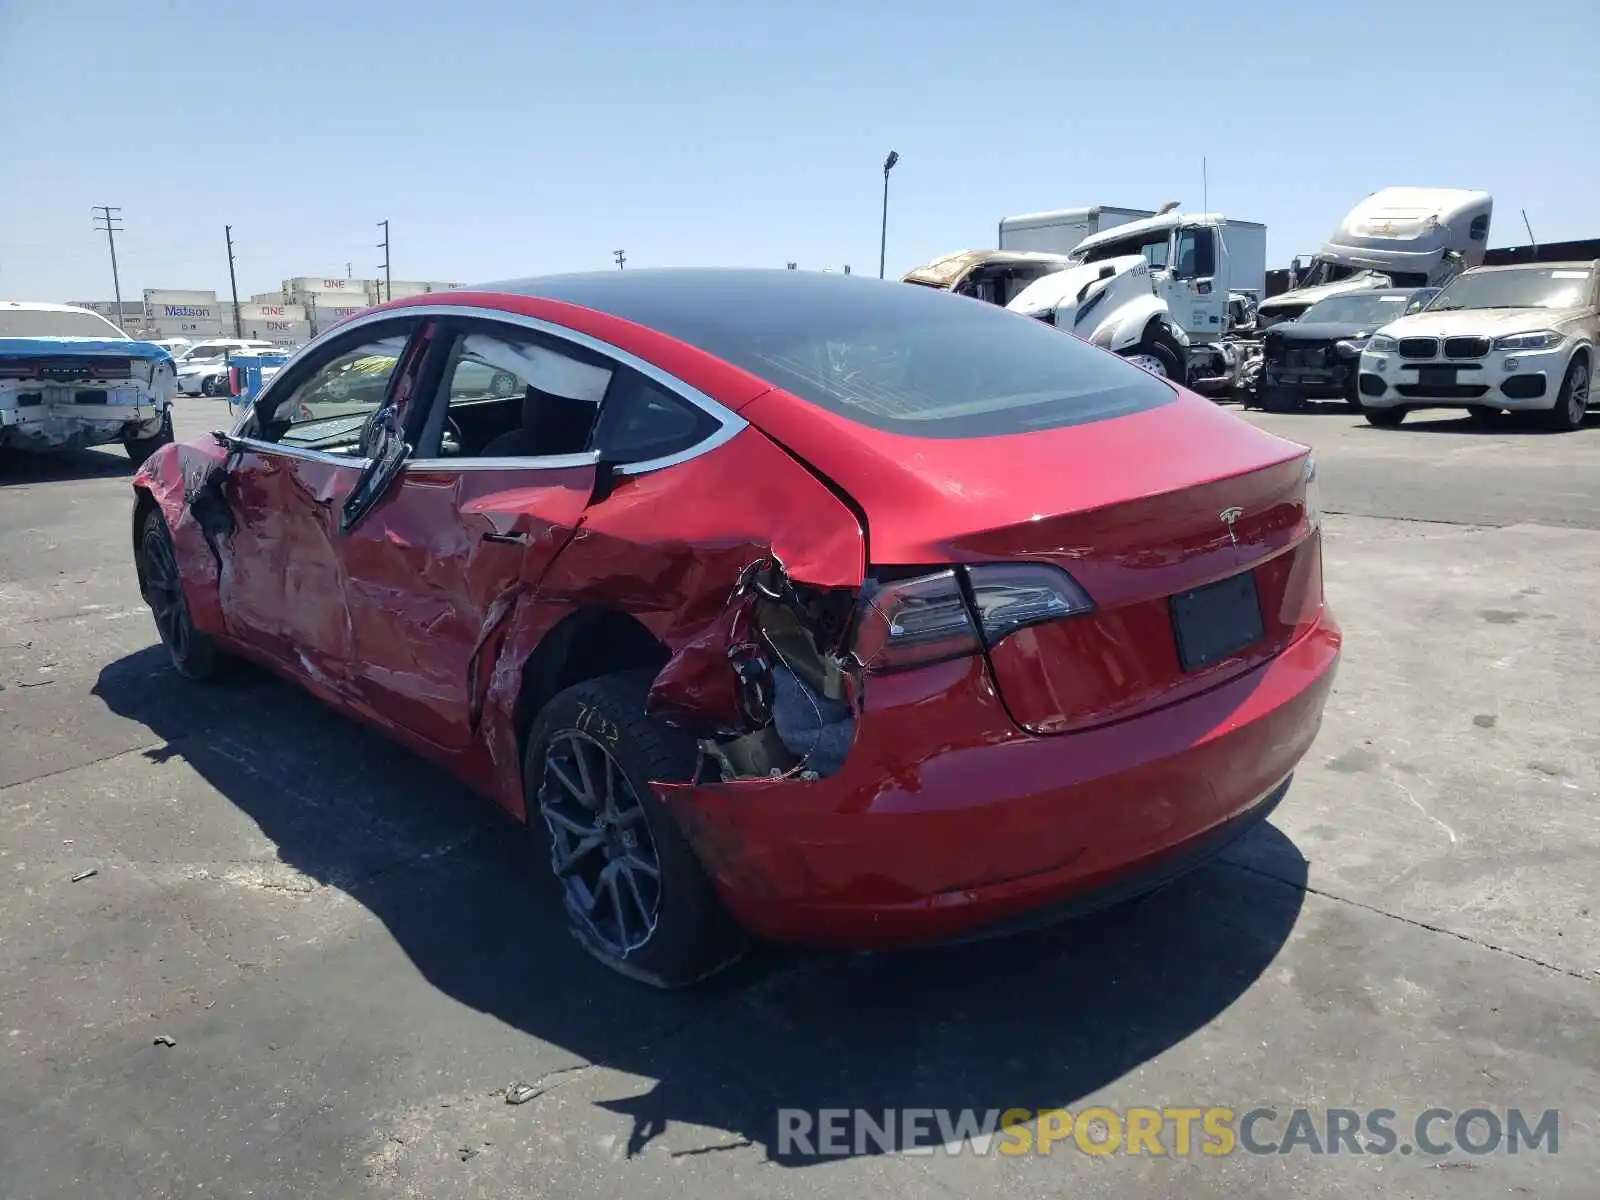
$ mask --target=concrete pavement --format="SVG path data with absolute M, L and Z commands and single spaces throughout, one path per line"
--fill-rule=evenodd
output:
M 1415 419 L 1390 432 L 1338 412 L 1250 419 L 1316 447 L 1324 486 L 1327 585 L 1349 640 L 1322 736 L 1270 826 L 1177 886 L 1084 923 L 982 946 L 888 959 L 767 953 L 697 992 L 660 995 L 604 974 L 570 939 L 519 833 L 436 771 L 273 680 L 251 672 L 219 688 L 185 685 L 168 669 L 132 580 L 126 461 L 108 450 L 0 479 L 0 1197 L 237 1196 L 862 1196 L 1504 1197 L 1592 1197 L 1600 1103 L 1600 737 L 1594 731 L 1600 660 L 1600 422 L 1567 437 Z M 1261 1136 L 1281 1140 L 1291 1108 L 1394 1109 L 1402 1135 L 1426 1108 L 1562 1109 L 1558 1154 L 1090 1156 L 1063 1142 L 1050 1155 L 855 1153 L 823 1161 L 784 1151 L 779 1108 L 1072 1108 L 1092 1105 L 1276 1108 Z M 184 401 L 180 436 L 216 425 L 216 402 Z M 539 1094 L 512 1107 L 502 1089 L 521 1080 Z

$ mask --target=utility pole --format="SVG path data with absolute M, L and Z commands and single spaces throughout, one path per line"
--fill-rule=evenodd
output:
M 389 229 L 389 220 L 383 220 L 377 224 L 382 228 L 384 236 L 378 247 L 384 251 L 385 257 L 380 267 L 384 274 L 385 290 L 385 300 L 392 300 L 392 281 L 390 268 Z
M 896 151 L 891 151 L 886 158 L 883 167 L 884 182 L 883 187 L 882 221 L 880 243 L 880 279 L 884 278 L 886 254 L 887 212 L 889 177 L 891 171 L 898 161 L 900 157 Z
M 227 245 L 235 334 L 236 338 L 242 338 L 242 321 L 237 289 L 234 252 L 231 237 L 231 225 L 225 225 L 225 234 Z
M 115 232 L 122 231 L 120 207 L 106 206 L 94 206 L 96 230 L 103 228 L 107 234 L 112 269 L 116 309 L 116 325 L 121 329 L 123 322 L 122 305 L 114 236 Z
M 625 252 L 621 249 L 613 250 L 613 254 L 619 270 L 623 270 L 626 259 Z

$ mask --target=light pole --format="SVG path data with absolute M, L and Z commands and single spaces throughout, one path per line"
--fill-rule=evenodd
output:
M 883 191 L 882 220 L 880 243 L 880 279 L 884 279 L 886 256 L 887 212 L 889 174 L 899 160 L 898 152 L 891 150 L 885 160 L 883 167 L 884 184 Z
M 122 230 L 120 207 L 110 206 L 96 206 L 93 210 L 95 214 L 95 229 L 103 228 L 107 234 L 113 278 L 116 309 L 115 323 L 120 330 L 123 325 L 124 315 L 122 309 L 119 275 L 116 256 L 114 234 Z
M 392 301 L 392 283 L 390 259 L 390 249 L 389 220 L 383 220 L 376 224 L 383 230 L 384 240 L 376 248 L 383 249 L 385 256 L 385 260 L 380 266 L 383 272 L 384 294 L 385 301 Z

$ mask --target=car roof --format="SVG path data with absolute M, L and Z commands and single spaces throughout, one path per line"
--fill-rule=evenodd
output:
M 16 311 L 24 310 L 29 311 L 52 312 L 89 312 L 101 317 L 103 314 L 96 313 L 91 309 L 81 306 L 50 302 L 17 300 L 5 300 L 0 302 L 0 306 Z
M 769 324 L 776 309 L 792 313 L 858 300 L 864 290 L 881 289 L 885 299 L 909 292 L 932 299 L 940 294 L 929 289 L 912 287 L 900 281 L 809 271 L 761 268 L 636 268 L 632 269 L 543 276 L 473 285 L 468 291 L 521 295 L 563 302 L 611 315 L 680 338 L 682 328 L 712 324 L 728 329 L 750 329 Z
M 1332 300 L 1341 300 L 1353 298 L 1408 298 L 1421 291 L 1439 291 L 1439 286 L 1425 286 L 1402 288 L 1374 289 L 1335 293 L 1315 302 L 1317 304 Z
M 1472 268 L 1469 273 L 1473 275 L 1531 269 L 1542 270 L 1555 269 L 1578 270 L 1589 270 L 1600 266 L 1600 260 L 1571 260 L 1573 261 L 1515 263 L 1488 265 Z

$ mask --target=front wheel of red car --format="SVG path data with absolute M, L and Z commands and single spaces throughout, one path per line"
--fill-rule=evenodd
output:
M 530 830 L 542 825 L 549 835 L 550 866 L 562 893 L 570 926 L 580 943 L 607 966 L 630 977 L 663 988 L 687 986 L 711 975 L 738 958 L 744 941 L 681 830 L 649 787 L 651 781 L 685 781 L 694 777 L 698 756 L 693 739 L 644 715 L 650 676 L 629 672 L 584 681 L 556 695 L 542 711 L 529 740 L 524 776 Z
M 141 525 L 138 549 L 138 567 L 141 590 L 151 609 L 162 642 L 168 652 L 175 670 L 184 677 L 196 681 L 210 680 L 222 673 L 226 661 L 212 639 L 194 626 L 186 601 L 171 535 L 161 511 L 153 506 L 146 513 Z

